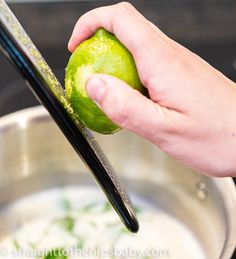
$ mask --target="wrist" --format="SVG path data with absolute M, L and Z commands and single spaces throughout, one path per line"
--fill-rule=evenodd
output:
M 229 118 L 228 119 L 229 125 L 226 132 L 226 136 L 228 136 L 228 139 L 226 143 L 225 154 L 225 158 L 228 164 L 229 165 L 225 165 L 225 169 L 222 176 L 228 176 L 235 177 L 236 175 L 236 85 L 233 81 L 232 87 L 233 85 L 231 100 L 229 100 L 229 103 L 231 103 L 231 109 L 229 106 L 229 113 L 225 115 Z

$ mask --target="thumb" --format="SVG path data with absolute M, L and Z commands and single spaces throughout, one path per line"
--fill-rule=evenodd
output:
M 104 112 L 113 122 L 121 127 L 129 130 L 150 140 L 155 136 L 157 132 L 161 127 L 164 115 L 161 107 L 157 104 L 153 102 L 149 99 L 136 90 L 127 85 L 124 81 L 108 75 L 102 74 L 96 74 L 88 79 L 86 84 L 86 88 L 87 92 L 91 99 L 97 103 Z

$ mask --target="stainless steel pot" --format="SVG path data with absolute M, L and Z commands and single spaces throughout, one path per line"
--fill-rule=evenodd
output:
M 149 201 L 156 206 L 158 210 L 163 211 L 183 224 L 194 234 L 205 254 L 205 258 L 216 259 L 230 259 L 236 244 L 236 190 L 231 178 L 219 179 L 202 176 L 183 166 L 144 140 L 127 132 L 123 131 L 112 136 L 95 135 L 113 165 L 122 177 L 130 193 L 137 195 Z M 27 212 L 7 213 L 6 208 L 16 200 L 36 192 L 57 186 L 93 184 L 92 180 L 85 167 L 56 126 L 46 111 L 41 106 L 20 111 L 4 117 L 0 119 L 0 239 L 11 233 L 24 223 L 37 217 L 41 216 L 42 212 L 36 211 L 27 216 Z M 166 225 L 166 232 L 161 235 L 173 235 Z M 177 236 L 181 239 L 188 238 L 184 236 Z

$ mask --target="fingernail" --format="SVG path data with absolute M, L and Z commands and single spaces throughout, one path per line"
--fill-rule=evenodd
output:
M 67 47 L 70 52 L 72 52 L 72 46 L 70 45 L 72 45 L 70 41 L 69 40 Z
M 68 45 L 67 46 L 69 51 L 72 52 L 73 52 L 72 49 L 73 51 L 72 44 L 73 46 L 71 38 L 71 36 L 68 42 Z
M 86 89 L 88 94 L 91 99 L 98 103 L 100 103 L 102 101 L 105 94 L 106 90 L 105 82 L 101 79 L 97 77 L 93 77 L 87 81 L 86 85 Z

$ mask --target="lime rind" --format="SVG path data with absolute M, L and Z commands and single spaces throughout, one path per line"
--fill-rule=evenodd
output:
M 102 73 L 114 76 L 124 81 L 133 88 L 143 92 L 143 87 L 139 79 L 134 60 L 131 54 L 117 39 L 114 35 L 103 29 L 99 29 L 93 36 L 79 45 L 71 56 L 71 57 L 67 66 L 65 82 L 67 95 L 71 103 L 71 105 L 74 111 L 78 116 L 84 125 L 94 131 L 105 134 L 110 134 L 119 130 L 120 128 L 112 122 L 98 106 L 88 97 L 85 86 L 88 79 L 91 75 L 98 73 Z
M 86 82 L 90 76 L 94 74 L 94 71 L 91 65 L 84 65 L 80 67 L 79 66 L 76 72 L 75 77 L 76 82 L 80 82 L 80 84 L 77 84 L 77 89 L 84 97 L 88 97 L 86 90 L 84 86 L 86 85 Z
M 112 122 L 108 118 L 102 110 L 88 97 L 82 96 L 79 92 L 73 93 L 74 89 L 72 92 L 72 96 L 70 100 L 74 105 L 73 104 L 73 109 L 78 115 L 81 121 L 89 128 L 94 131 L 104 134 L 109 134 L 114 133 L 119 130 L 119 127 Z M 79 99 L 80 101 L 77 100 Z M 84 120 L 85 117 L 85 122 Z

